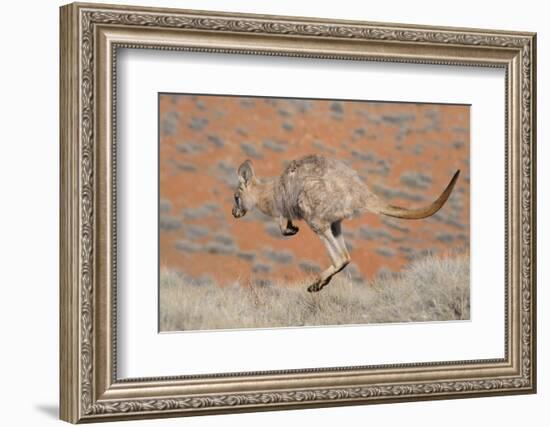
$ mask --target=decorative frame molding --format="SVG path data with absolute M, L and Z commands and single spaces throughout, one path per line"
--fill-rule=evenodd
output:
M 78 3 L 61 7 L 61 28 L 60 133 L 61 137 L 60 340 L 61 419 L 71 422 L 94 421 L 357 404 L 508 394 L 533 393 L 536 389 L 536 270 L 535 71 L 536 35 L 526 33 L 374 23 L 117 6 Z M 352 367 L 163 378 L 116 379 L 116 150 L 116 51 L 120 47 L 360 60 L 501 67 L 506 69 L 507 142 L 506 147 L 506 322 L 505 357 L 501 359 L 368 367 Z

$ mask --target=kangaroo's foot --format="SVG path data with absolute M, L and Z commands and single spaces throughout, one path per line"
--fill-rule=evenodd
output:
M 332 266 L 327 269 L 316 281 L 307 288 L 307 292 L 317 292 L 323 289 L 327 285 L 328 285 L 333 277 L 342 270 L 349 264 L 350 260 L 346 259 L 340 263 L 337 267 Z
M 319 278 L 312 284 L 307 288 L 307 291 L 311 293 L 316 292 L 318 292 L 330 282 L 331 277 L 327 278 L 329 279 L 325 279 Z

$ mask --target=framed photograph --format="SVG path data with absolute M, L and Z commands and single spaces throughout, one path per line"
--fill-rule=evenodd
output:
M 529 33 L 103 5 L 73 4 L 61 7 L 61 60 L 60 109 L 61 158 L 60 417 L 71 423 L 529 393 L 536 392 L 536 235 L 535 128 L 536 36 Z

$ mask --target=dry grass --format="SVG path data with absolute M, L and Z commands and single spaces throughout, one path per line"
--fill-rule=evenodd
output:
M 237 283 L 219 288 L 216 284 L 195 284 L 182 279 L 178 274 L 168 270 L 161 271 L 160 288 L 160 331 L 175 331 L 243 328 L 265 328 L 297 326 L 357 324 L 459 320 L 469 319 L 470 314 L 469 269 L 469 257 L 464 255 L 451 258 L 441 258 L 430 256 L 414 262 L 398 275 L 378 277 L 368 284 L 354 284 L 344 272 L 335 277 L 328 287 L 317 293 L 307 293 L 308 280 L 293 284 L 241 286 Z

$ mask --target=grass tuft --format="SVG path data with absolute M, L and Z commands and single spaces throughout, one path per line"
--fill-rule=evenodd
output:
M 309 293 L 305 290 L 314 277 L 305 278 L 294 283 L 278 282 L 234 283 L 223 286 L 206 282 L 198 283 L 167 269 L 161 270 L 160 285 L 160 331 L 175 331 L 250 328 L 265 328 L 328 325 L 465 320 L 470 318 L 470 280 L 469 257 L 465 255 L 443 258 L 429 255 L 412 263 L 400 273 L 391 275 L 380 275 L 368 283 L 362 284 L 353 281 L 344 271 L 336 276 L 328 286 L 318 293 Z

